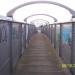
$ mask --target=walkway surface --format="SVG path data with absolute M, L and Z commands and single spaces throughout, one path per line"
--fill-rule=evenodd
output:
M 16 71 L 16 75 L 68 75 L 66 74 L 65 73 L 61 68 L 60 66 L 59 68 L 59 64 L 60 64 L 58 60 L 54 51 L 53 50 L 53 49 L 50 44 L 48 38 L 44 35 L 40 33 L 39 33 L 35 35 L 31 38 L 31 39 L 30 43 L 27 49 L 26 51 L 25 49 L 25 52 L 21 58 L 18 64 L 17 65 Z

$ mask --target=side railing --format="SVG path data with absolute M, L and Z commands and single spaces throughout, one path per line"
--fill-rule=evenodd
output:
M 26 44 L 28 44 L 28 42 L 27 42 L 30 38 L 35 32 L 36 31 L 36 27 L 32 25 L 27 24 L 19 22 L 10 21 L 4 20 L 0 20 L 0 75 L 13 75 L 14 71 L 15 73 L 16 65 L 21 56 L 25 50 L 26 48 Z
M 75 22 L 65 22 L 63 23 L 56 23 L 48 25 L 42 27 L 42 32 L 47 35 L 50 40 L 50 41 L 52 45 L 55 49 L 58 55 L 59 55 L 66 65 L 68 64 L 72 66 L 70 67 L 69 65 L 69 69 L 72 74 L 75 75 Z

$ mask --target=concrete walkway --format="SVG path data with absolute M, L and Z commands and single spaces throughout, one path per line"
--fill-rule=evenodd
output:
M 48 38 L 44 35 L 40 33 L 37 34 L 32 37 L 29 45 L 28 48 L 23 55 L 17 65 L 16 71 L 16 75 L 68 75 L 66 74 L 65 73 L 59 65 L 60 64 L 57 58 L 55 53 L 54 53 L 53 49 L 50 44 Z

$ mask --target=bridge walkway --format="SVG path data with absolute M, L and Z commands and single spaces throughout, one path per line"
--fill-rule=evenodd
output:
M 62 68 L 58 65 L 60 65 L 59 59 L 57 57 L 56 52 L 55 54 L 54 49 L 51 45 L 48 38 L 43 34 L 42 33 L 38 33 L 36 34 L 31 38 L 30 43 L 27 49 L 27 51 L 26 49 L 23 55 L 19 61 L 17 65 L 16 71 L 16 75 L 69 75 L 65 73 L 67 72 L 64 72 Z

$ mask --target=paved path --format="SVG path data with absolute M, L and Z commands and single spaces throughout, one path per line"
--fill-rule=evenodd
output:
M 28 48 L 23 55 L 20 60 L 18 64 L 17 65 L 16 71 L 16 75 L 68 75 L 66 74 L 65 74 L 59 66 L 59 62 L 54 52 L 53 53 L 53 49 L 50 44 L 49 41 L 46 36 L 40 33 L 39 33 L 34 36 L 32 38 L 28 47 Z

